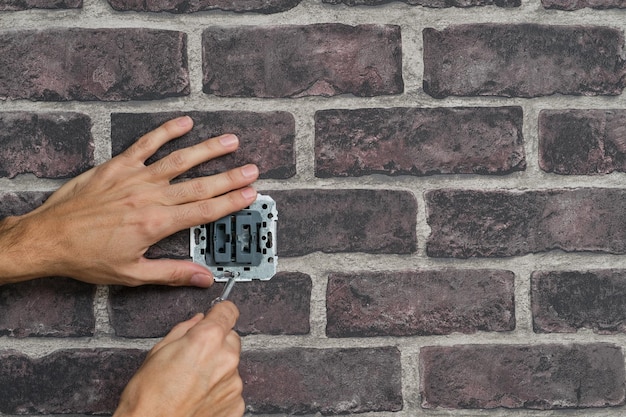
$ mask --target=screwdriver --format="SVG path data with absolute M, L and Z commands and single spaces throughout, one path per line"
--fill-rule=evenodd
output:
M 221 295 L 215 298 L 211 303 L 211 307 L 212 307 L 221 302 L 227 300 L 236 282 L 236 275 L 231 275 L 226 284 Z

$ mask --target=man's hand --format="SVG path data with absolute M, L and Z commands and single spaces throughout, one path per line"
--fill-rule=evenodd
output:
M 235 417 L 243 415 L 245 406 L 242 396 L 243 384 L 238 372 L 239 357 L 241 349 L 239 336 L 232 330 L 238 317 L 238 310 L 232 302 L 225 301 L 214 306 L 205 317 L 201 314 L 174 327 L 169 334 L 150 351 L 145 362 L 129 383 L 122 394 L 119 406 L 113 417 Z
M 214 280 L 207 269 L 190 261 L 163 259 L 151 260 L 143 257 L 149 247 L 164 238 L 178 231 L 200 224 L 211 222 L 251 204 L 256 199 L 256 191 L 248 186 L 258 178 L 258 168 L 254 165 L 248 165 L 216 175 L 170 184 L 171 180 L 198 164 L 237 150 L 239 140 L 233 135 L 224 135 L 172 153 L 146 167 L 145 162 L 165 143 L 188 132 L 194 123 L 188 116 L 169 121 L 142 137 L 123 153 L 71 180 L 58 190 L 39 208 L 23 216 L 7 218 L 0 223 L 0 284 L 47 276 L 65 276 L 96 284 L 118 284 L 134 286 L 149 283 L 156 284 L 210 286 Z

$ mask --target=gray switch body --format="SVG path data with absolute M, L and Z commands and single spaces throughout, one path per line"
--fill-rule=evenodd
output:
M 237 281 L 249 281 L 253 279 L 266 280 L 271 279 L 276 272 L 277 261 L 276 250 L 276 235 L 277 213 L 275 201 L 271 197 L 259 194 L 255 202 L 247 208 L 220 219 L 212 223 L 192 227 L 190 231 L 191 238 L 190 253 L 193 261 L 207 266 L 213 274 L 216 282 L 226 281 L 231 277 L 236 277 Z

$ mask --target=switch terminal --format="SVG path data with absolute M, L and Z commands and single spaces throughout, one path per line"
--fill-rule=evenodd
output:
M 213 273 L 216 282 L 224 282 L 233 277 L 238 281 L 250 281 L 254 279 L 269 280 L 275 275 L 277 264 L 276 247 L 277 211 L 275 201 L 269 196 L 258 194 L 256 200 L 247 208 L 231 214 L 211 223 L 195 226 L 190 229 L 190 254 L 194 262 L 204 265 Z

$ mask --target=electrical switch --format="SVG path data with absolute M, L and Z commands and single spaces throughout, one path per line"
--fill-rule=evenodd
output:
M 207 266 L 213 274 L 216 281 L 227 281 L 229 277 L 235 277 L 237 281 L 249 281 L 253 279 L 268 280 L 276 273 L 277 260 L 276 251 L 276 235 L 277 213 L 275 201 L 271 197 L 259 194 L 255 202 L 245 209 L 231 214 L 212 223 L 191 227 L 191 256 L 193 261 Z

